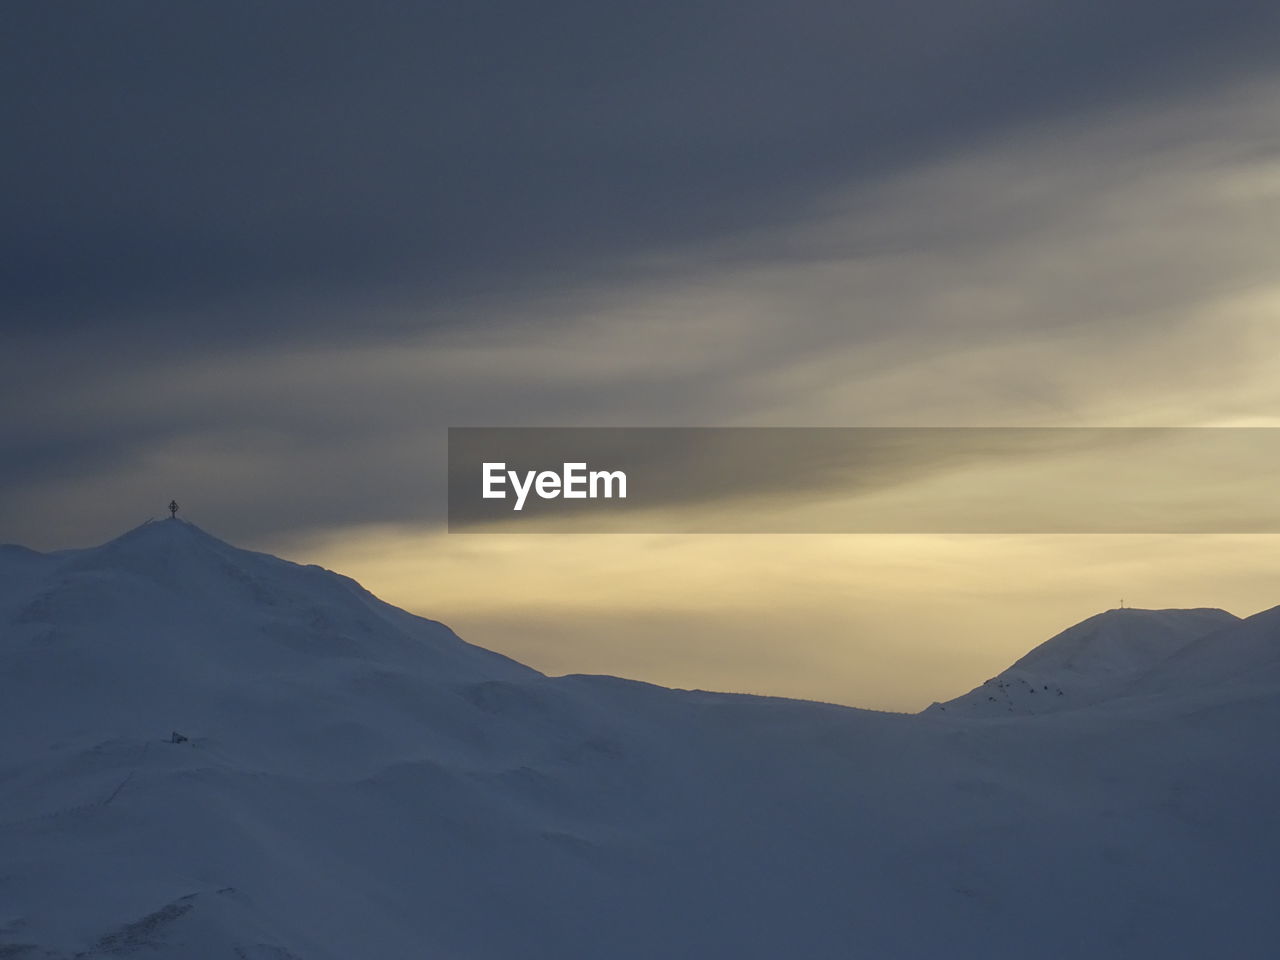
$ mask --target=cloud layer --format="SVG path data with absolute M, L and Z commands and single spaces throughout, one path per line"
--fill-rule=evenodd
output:
M 0 290 L 0 538 L 46 548 L 81 544 L 158 513 L 173 495 L 216 533 L 252 544 L 309 550 L 338 534 L 353 544 L 442 546 L 445 427 L 452 425 L 1275 425 L 1280 402 L 1274 345 L 1280 210 L 1280 144 L 1271 121 L 1280 83 L 1273 61 L 1280 7 L 1249 2 L 987 3 L 654 3 L 623 12 L 583 3 L 356 4 L 9 6 L 0 39 L 6 143 Z M 548 662 L 555 624 L 584 637 L 601 622 L 552 598 L 522 611 L 493 606 L 487 623 L 543 617 Z M 698 637 L 735 632 L 723 607 L 708 600 L 670 643 L 697 661 Z M 707 557 L 675 544 L 661 561 L 690 579 L 696 563 L 755 565 L 771 546 Z M 839 589 L 814 597 L 807 637 L 838 621 Z M 528 542 L 490 564 L 495 584 L 537 556 Z M 768 678 L 772 659 L 763 643 L 732 674 Z M 813 638 L 795 656 L 821 674 L 831 649 Z M 578 546 L 578 575 L 587 577 L 599 547 Z M 654 605 L 687 609 L 674 581 Z M 410 606 L 449 618 L 427 589 Z M 1156 559 L 1145 582 L 1165 583 Z

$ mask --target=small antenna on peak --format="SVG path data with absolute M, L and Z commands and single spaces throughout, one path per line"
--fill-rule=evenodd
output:
M 179 509 L 179 505 L 176 500 L 172 500 L 168 506 L 171 514 L 171 519 L 176 519 L 176 514 Z

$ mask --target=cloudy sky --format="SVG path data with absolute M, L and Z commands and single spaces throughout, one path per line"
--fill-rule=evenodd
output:
M 443 533 L 445 428 L 464 425 L 811 426 L 1280 426 L 1280 54 L 1280 7 L 1257 0 L 711 3 L 281 3 L 7 3 L 0 35 L 4 131 L 0 306 L 0 539 L 50 549 L 101 541 L 181 500 L 187 517 L 228 540 L 343 570 L 390 599 L 551 672 L 611 672 L 678 685 L 789 694 L 906 710 L 964 691 L 1058 629 L 1125 599 L 1139 607 L 1212 605 L 1247 614 L 1280 602 L 1280 554 L 1274 537 L 463 536 Z

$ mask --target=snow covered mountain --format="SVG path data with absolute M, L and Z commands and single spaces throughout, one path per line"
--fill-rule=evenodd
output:
M 1236 616 L 1220 609 L 1150 610 L 1123 608 L 1104 612 L 1073 626 L 1033 649 L 1004 671 L 964 695 L 946 703 L 932 705 L 927 712 L 978 717 L 986 716 L 1043 714 L 1095 703 L 1126 693 L 1138 678 L 1199 639 L 1240 622 Z
M 1238 621 L 1220 612 L 1132 612 L 1147 629 L 1090 628 L 1030 661 L 1057 676 L 1129 676 L 1128 694 L 1040 716 L 897 715 L 798 701 L 671 690 L 608 677 L 549 677 L 463 642 L 442 625 L 393 609 L 339 575 L 236 549 L 176 519 L 141 527 L 100 548 L 43 555 L 15 547 L 0 552 L 0 957 L 331 960 L 720 957 L 742 958 L 1271 957 L 1278 937 L 1280 770 L 1273 757 L 1280 712 L 1280 614 Z

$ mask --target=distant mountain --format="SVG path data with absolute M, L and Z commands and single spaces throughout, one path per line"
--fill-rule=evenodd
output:
M 1195 693 L 1223 686 L 1265 686 L 1280 680 L 1280 606 L 1259 613 L 1207 634 L 1187 644 L 1155 665 L 1131 684 L 1134 695 L 1168 693 Z
M 1095 615 L 1065 630 L 1030 651 L 1003 672 L 956 699 L 931 706 L 926 712 L 979 717 L 1042 714 L 1096 703 L 1127 693 L 1137 679 L 1195 642 L 1241 622 L 1239 618 L 1223 610 L 1210 608 L 1153 610 L 1122 608 Z
M 1280 935 L 1277 901 L 1280 681 L 1274 668 L 1280 624 L 1276 611 L 1238 622 L 1220 611 L 1123 611 L 1087 621 L 1019 661 L 1025 678 L 1095 689 L 1124 681 L 1128 694 L 1043 715 L 887 714 L 811 702 L 673 690 L 607 677 L 550 677 L 462 641 L 444 626 L 390 607 L 344 576 L 237 549 L 184 522 L 164 519 L 94 549 L 47 554 L 0 548 L 0 957 L 53 960 L 131 956 L 173 960 L 651 960 L 655 958 L 1105 958 L 1194 957 L 1271 958 Z

